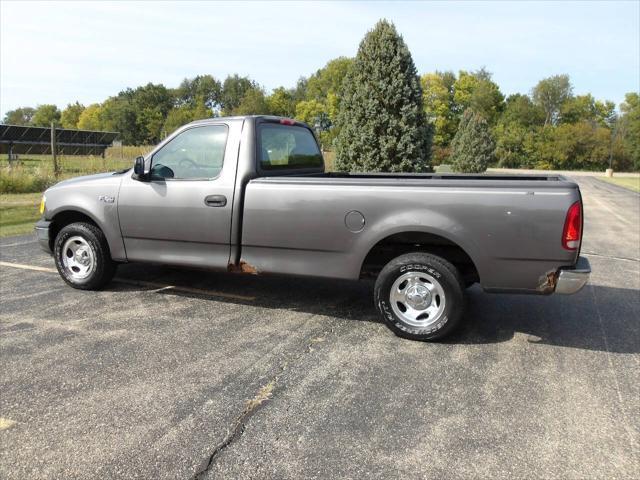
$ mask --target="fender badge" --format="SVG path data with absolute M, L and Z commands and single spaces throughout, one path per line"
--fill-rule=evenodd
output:
M 108 204 L 114 203 L 115 199 L 113 196 L 103 195 L 99 195 L 98 198 L 98 200 L 103 202 L 106 203 L 110 203 Z

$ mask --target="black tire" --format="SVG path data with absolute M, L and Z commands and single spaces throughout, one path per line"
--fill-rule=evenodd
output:
M 77 289 L 88 290 L 99 290 L 112 280 L 118 265 L 111 258 L 108 244 L 103 232 L 96 226 L 90 223 L 78 222 L 65 226 L 58 232 L 54 244 L 54 257 L 57 269 L 64 282 Z M 64 245 L 74 237 L 80 237 L 90 248 L 94 261 L 86 277 L 80 278 L 69 268 L 65 264 L 62 256 L 66 254 L 70 259 L 69 250 L 63 252 Z
M 374 301 L 384 323 L 398 336 L 412 340 L 425 341 L 440 339 L 451 333 L 459 324 L 463 316 L 465 299 L 464 294 L 464 283 L 457 269 L 448 261 L 435 255 L 423 253 L 408 253 L 400 256 L 392 260 L 382 269 L 377 278 L 374 291 Z M 421 297 L 414 297 L 429 303 L 435 311 L 431 320 L 428 313 L 422 314 L 411 324 L 401 316 L 403 305 L 402 301 L 396 303 L 397 307 L 392 306 L 391 293 L 397 279 L 400 283 L 396 287 L 399 293 L 405 284 L 399 277 L 416 277 L 414 281 L 422 282 L 429 278 L 436 281 L 423 283 L 433 289 L 437 283 L 437 293 L 428 295 L 427 300 Z M 440 293 L 444 293 L 444 298 L 440 298 Z M 420 273 L 427 275 L 420 278 Z M 418 311 L 423 307 L 419 304 Z M 424 314 L 427 318 L 420 319 Z M 410 274 L 415 271 L 415 275 Z M 424 325 L 415 325 L 420 323 Z

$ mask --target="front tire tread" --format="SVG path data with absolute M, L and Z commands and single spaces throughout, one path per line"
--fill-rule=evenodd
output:
M 101 290 L 113 277 L 117 267 L 117 263 L 113 261 L 110 255 L 109 247 L 104 233 L 96 226 L 87 222 L 76 222 L 65 226 L 57 234 L 54 244 L 54 255 L 56 266 L 61 277 L 67 284 L 74 288 L 84 290 Z M 93 251 L 96 259 L 96 267 L 92 275 L 81 281 L 74 281 L 67 273 L 61 260 L 61 250 L 66 240 L 75 235 L 79 235 L 86 239 Z

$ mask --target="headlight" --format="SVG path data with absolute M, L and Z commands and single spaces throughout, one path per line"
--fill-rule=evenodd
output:
M 43 195 L 41 200 L 39 210 L 40 214 L 44 214 L 46 201 L 46 197 L 47 196 Z

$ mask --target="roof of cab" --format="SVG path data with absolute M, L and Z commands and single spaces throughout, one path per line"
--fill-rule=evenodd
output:
M 297 124 L 307 125 L 305 123 L 297 120 L 286 117 L 275 116 L 271 115 L 246 115 L 242 116 L 234 116 L 212 117 L 200 120 L 196 120 L 189 123 L 188 125 L 198 125 L 212 123 L 216 123 L 222 121 L 229 121 L 234 122 L 243 121 L 247 119 L 261 119 L 273 121 L 286 120 L 293 121 Z

